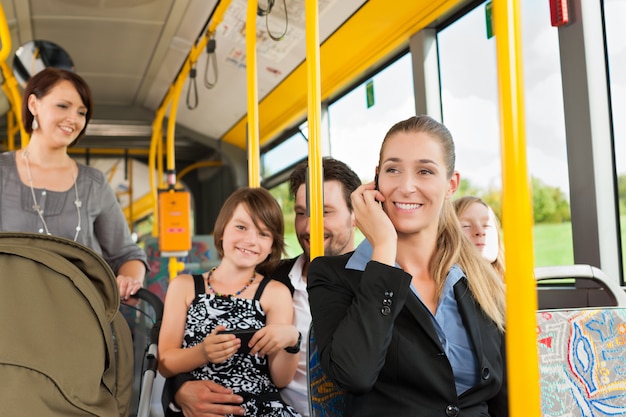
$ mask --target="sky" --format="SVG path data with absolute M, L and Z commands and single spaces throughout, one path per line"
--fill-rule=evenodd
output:
M 457 139 L 458 169 L 473 181 L 485 185 L 500 183 L 500 141 L 495 42 L 495 38 L 486 39 L 484 6 L 481 6 L 442 32 L 439 37 L 442 77 L 444 120 Z M 522 2 L 522 24 L 523 76 L 525 100 L 527 160 L 529 174 L 539 178 L 546 184 L 557 187 L 567 193 L 569 186 L 567 170 L 565 137 L 557 29 L 550 25 L 549 2 L 533 0 Z

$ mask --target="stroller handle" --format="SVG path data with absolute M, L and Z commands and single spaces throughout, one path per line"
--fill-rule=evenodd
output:
M 159 332 L 163 314 L 164 307 L 161 299 L 157 295 L 146 289 L 140 288 L 132 297 L 141 300 L 145 301 L 154 309 L 155 315 L 155 325 L 151 328 L 149 337 L 150 343 L 156 346 L 158 343 Z
M 146 301 L 152 306 L 155 312 L 156 317 L 156 321 L 161 321 L 162 319 L 164 306 L 162 301 L 157 295 L 146 289 L 140 288 L 135 294 L 131 296 L 131 297 Z

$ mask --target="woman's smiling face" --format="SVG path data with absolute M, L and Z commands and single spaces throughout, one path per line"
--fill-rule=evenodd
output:
M 29 96 L 29 107 L 31 111 L 36 117 L 42 133 L 56 142 L 60 146 L 66 146 L 72 143 L 78 136 L 85 126 L 87 121 L 86 116 L 88 110 L 75 87 L 70 81 L 62 80 L 52 87 L 46 95 L 39 99 L 34 95 Z
M 440 142 L 428 134 L 421 132 L 399 132 L 387 138 L 383 145 L 378 172 L 378 189 L 385 197 L 384 208 L 399 234 L 407 234 L 416 233 L 426 229 L 437 230 L 439 218 L 444 200 L 452 195 L 458 184 L 458 174 L 448 178 L 448 169 Z

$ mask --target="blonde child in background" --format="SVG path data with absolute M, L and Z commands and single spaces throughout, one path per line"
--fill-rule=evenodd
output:
M 501 229 L 500 224 L 491 207 L 480 198 L 473 196 L 465 196 L 452 201 L 461 225 L 463 232 L 478 249 L 485 259 L 489 261 L 499 275 L 504 276 L 505 267 L 504 262 L 504 251 L 501 236 Z

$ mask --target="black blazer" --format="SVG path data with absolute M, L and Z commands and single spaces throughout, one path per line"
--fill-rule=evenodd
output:
M 457 397 L 453 373 L 426 308 L 410 289 L 411 276 L 403 270 L 372 261 L 367 264 L 365 271 L 346 269 L 346 264 L 352 253 L 330 257 L 318 257 L 311 263 L 308 273 L 308 289 L 314 328 L 318 345 L 322 367 L 340 386 L 349 392 L 346 416 L 373 417 L 422 416 L 475 417 L 492 416 L 499 417 L 508 416 L 508 402 L 506 386 L 504 335 L 477 305 L 463 277 L 455 286 L 454 290 L 460 312 L 476 352 L 479 368 L 480 382 Z
M 288 287 L 293 297 L 295 290 L 291 282 L 289 277 L 289 273 L 293 267 L 299 257 L 299 256 L 293 257 L 295 258 L 281 260 L 279 264 L 276 268 L 270 275 L 274 279 L 282 283 Z M 266 273 L 262 275 L 267 275 Z

